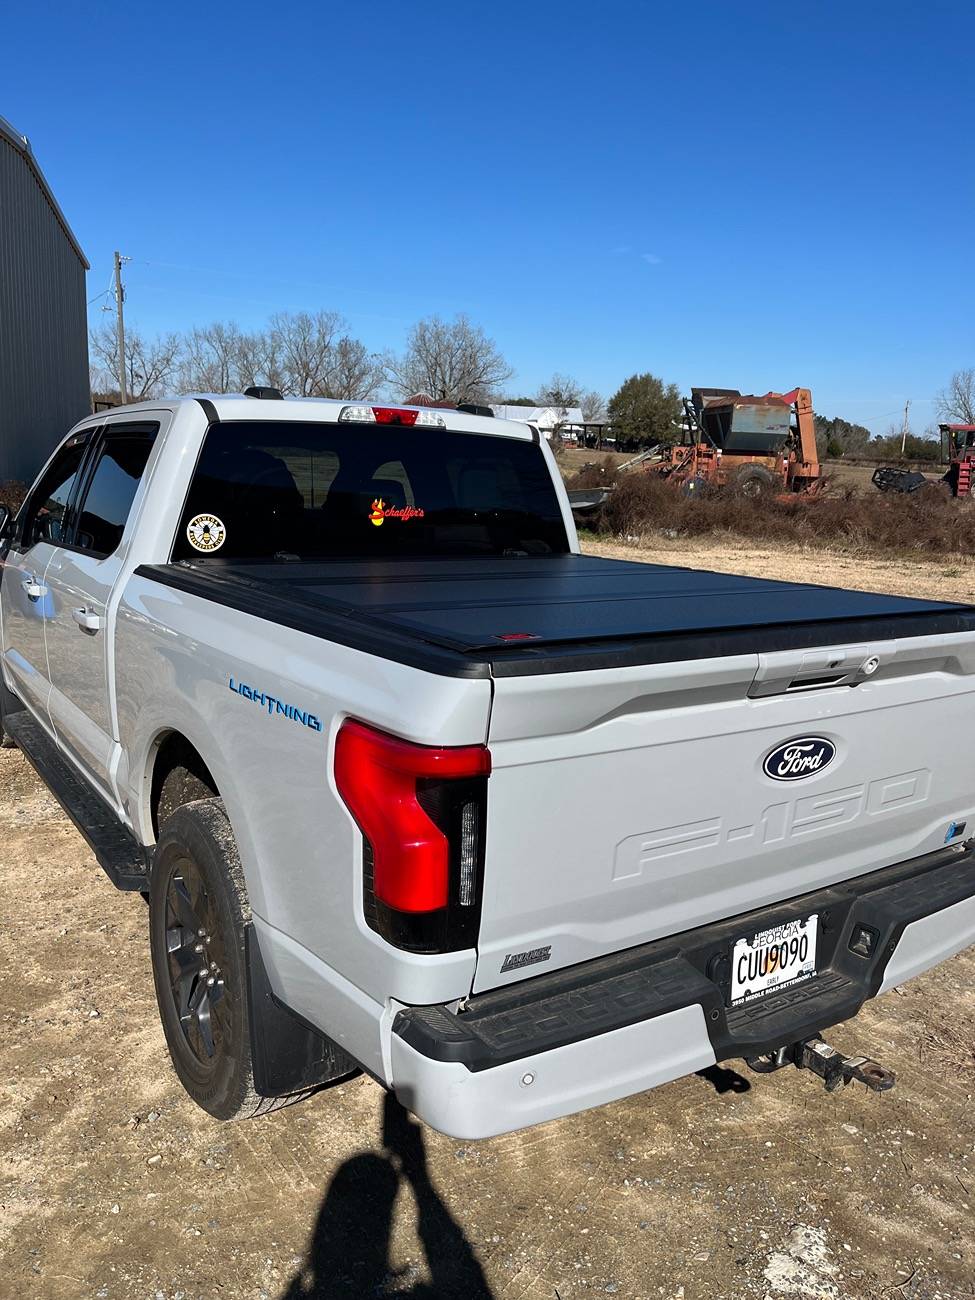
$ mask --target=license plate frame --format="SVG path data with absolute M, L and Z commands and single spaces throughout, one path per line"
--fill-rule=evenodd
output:
M 814 913 L 806 917 L 794 918 L 762 931 L 742 936 L 735 940 L 731 949 L 731 980 L 728 993 L 728 1006 L 738 1007 L 813 978 L 817 973 L 819 929 L 819 913 Z

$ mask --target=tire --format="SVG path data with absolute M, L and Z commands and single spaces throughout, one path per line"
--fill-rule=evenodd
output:
M 150 875 L 149 908 L 151 958 L 158 1006 L 171 1060 L 182 1085 L 193 1100 L 216 1119 L 226 1121 L 268 1113 L 302 1097 L 263 1098 L 255 1090 L 252 1064 L 245 939 L 251 916 L 243 874 L 230 823 L 220 799 L 209 798 L 181 806 L 165 822 L 159 836 Z
M 756 499 L 772 491 L 776 485 L 776 479 L 770 471 L 759 465 L 748 465 L 737 472 L 731 484 L 732 488 L 736 495 L 752 499 Z

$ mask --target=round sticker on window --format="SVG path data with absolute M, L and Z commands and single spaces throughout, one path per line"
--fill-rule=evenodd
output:
M 187 525 L 187 537 L 191 545 L 198 551 L 206 553 L 220 549 L 226 540 L 226 530 L 222 521 L 214 515 L 205 513 L 194 516 Z

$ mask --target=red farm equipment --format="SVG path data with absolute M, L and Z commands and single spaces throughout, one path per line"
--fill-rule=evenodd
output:
M 770 392 L 762 396 L 743 395 L 736 390 L 693 388 L 691 398 L 684 401 L 685 417 L 681 440 L 667 450 L 665 462 L 646 467 L 688 493 L 707 487 L 726 487 L 750 497 L 767 493 L 813 493 L 822 487 L 822 474 L 816 447 L 812 401 L 809 389 L 797 388 L 785 393 Z

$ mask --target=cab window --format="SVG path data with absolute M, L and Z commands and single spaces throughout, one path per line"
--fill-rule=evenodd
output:
M 43 540 L 58 546 L 63 543 L 68 522 L 67 513 L 78 479 L 78 475 L 91 434 L 74 436 L 57 454 L 37 486 L 27 499 L 18 520 L 17 535 L 24 552 Z
M 133 502 L 149 458 L 158 425 L 109 429 L 97 454 L 97 460 L 77 512 L 77 529 L 73 540 L 76 548 L 103 557 L 113 554 L 120 544 Z

